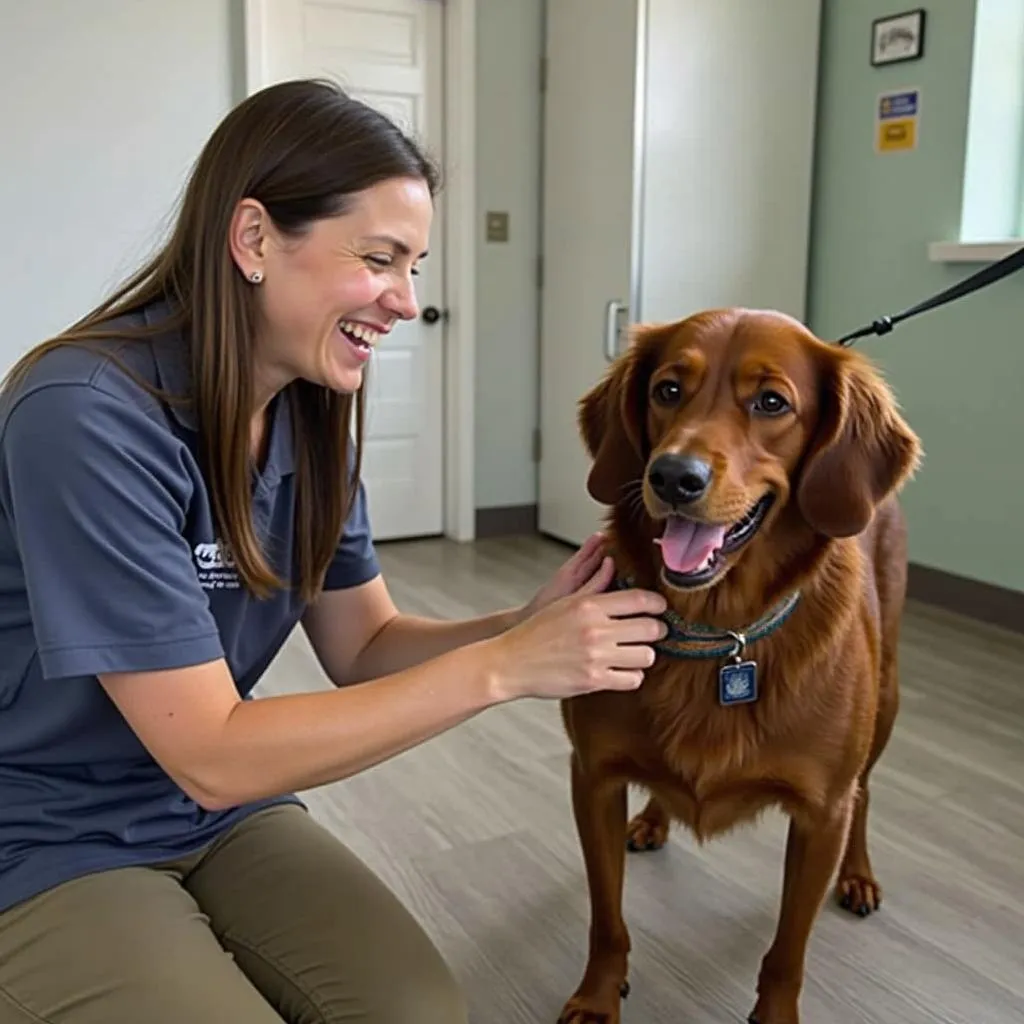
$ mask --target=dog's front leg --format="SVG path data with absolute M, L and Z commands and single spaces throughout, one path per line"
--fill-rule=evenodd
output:
M 622 913 L 627 812 L 627 792 L 625 783 L 588 772 L 574 755 L 572 761 L 572 793 L 574 814 L 588 881 L 591 915 L 589 953 L 585 974 L 576 992 L 566 1005 L 558 1024 L 617 1024 L 620 1020 L 620 1002 L 627 992 L 627 970 L 630 941 Z
M 813 822 L 791 820 L 787 843 L 780 915 L 774 940 L 762 963 L 758 984 L 758 1001 L 750 1019 L 753 1024 L 799 1024 L 799 1003 L 803 980 L 806 951 L 812 929 L 832 880 L 844 843 L 853 803 L 852 797 L 826 817 Z

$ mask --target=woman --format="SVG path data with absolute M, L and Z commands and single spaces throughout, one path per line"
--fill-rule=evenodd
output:
M 292 793 L 345 778 L 420 743 L 494 705 L 525 697 L 560 698 L 604 688 L 636 688 L 663 631 L 661 597 L 640 591 L 606 593 L 612 568 L 595 537 L 525 607 L 465 622 L 434 622 L 397 613 L 377 566 L 358 467 L 366 361 L 394 324 L 417 315 L 411 279 L 426 251 L 437 179 L 429 162 L 392 123 L 327 83 L 291 82 L 266 89 L 231 112 L 209 140 L 192 174 L 174 232 L 157 257 L 96 311 L 22 360 L 7 380 L 0 420 L 0 1024 L 44 1021 L 65 1024 L 282 1024 L 456 1024 L 466 1019 L 462 999 L 445 963 L 406 910 L 336 839 L 311 821 Z M 251 700 L 249 694 L 291 630 L 301 622 L 335 690 Z

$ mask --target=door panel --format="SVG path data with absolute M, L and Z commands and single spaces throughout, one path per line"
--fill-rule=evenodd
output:
M 803 319 L 808 263 L 817 76 L 820 0 L 778 0 L 753 4 L 746 0 L 650 0 L 646 88 L 641 316 L 650 320 L 672 320 L 709 307 L 728 305 L 778 309 Z
M 539 527 L 544 533 L 577 544 L 601 524 L 602 508 L 588 497 L 585 485 L 590 463 L 576 427 L 577 400 L 598 381 L 607 366 L 605 332 L 608 302 L 629 305 L 632 274 L 634 119 L 638 9 L 637 0 L 554 0 L 547 4 L 547 69 L 545 99 L 543 218 L 543 283 L 541 315 L 540 401 L 542 454 L 539 473 Z M 619 318 L 624 325 L 629 311 Z
M 431 0 L 273 0 L 265 5 L 268 82 L 295 77 L 325 77 L 339 82 L 353 95 L 391 117 L 429 149 L 434 158 L 443 159 L 443 4 Z M 443 409 L 444 319 L 431 324 L 422 319 L 397 325 L 375 353 L 368 371 L 367 416 L 363 472 L 376 540 L 439 534 L 443 531 Z M 420 305 L 444 308 L 443 247 L 440 216 L 434 218 L 430 256 L 422 265 L 416 289 Z
M 577 401 L 605 372 L 604 319 L 608 301 L 629 299 L 628 322 L 676 320 L 708 307 L 724 304 L 776 308 L 803 319 L 808 262 L 820 0 L 776 0 L 762 5 L 745 0 L 553 0 L 548 6 L 548 85 L 545 106 L 541 392 L 542 459 L 539 476 L 539 520 L 542 531 L 577 544 L 600 523 L 603 511 L 585 492 L 589 463 L 575 423 Z

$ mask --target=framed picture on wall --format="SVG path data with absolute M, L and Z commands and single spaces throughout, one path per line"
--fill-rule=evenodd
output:
M 926 13 L 924 9 L 918 9 L 873 20 L 872 27 L 871 65 L 879 66 L 919 59 L 923 56 Z

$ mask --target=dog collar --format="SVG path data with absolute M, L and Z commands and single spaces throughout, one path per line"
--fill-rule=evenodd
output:
M 668 627 L 668 636 L 653 645 L 659 653 L 675 658 L 709 660 L 731 658 L 737 663 L 741 662 L 747 646 L 772 634 L 786 622 L 799 603 L 800 593 L 796 591 L 783 598 L 763 616 L 742 630 L 726 630 L 699 623 L 690 623 L 669 609 L 661 617 Z M 613 585 L 618 589 L 630 589 L 635 585 L 630 579 L 617 577 Z

